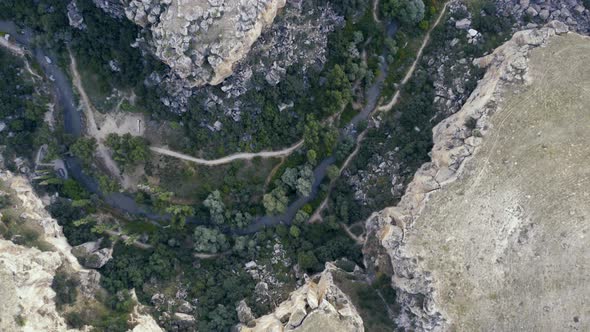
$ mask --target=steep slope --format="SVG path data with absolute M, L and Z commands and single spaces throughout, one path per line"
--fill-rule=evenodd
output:
M 590 250 L 584 239 L 589 227 L 588 192 L 590 151 L 585 143 L 589 138 L 590 72 L 587 65 L 590 43 L 588 38 L 573 34 L 555 36 L 568 30 L 562 23 L 552 22 L 545 28 L 519 32 L 491 55 L 478 60 L 479 65 L 488 67 L 487 73 L 462 109 L 433 129 L 434 143 L 431 163 L 426 164 L 418 171 L 399 205 L 379 212 L 368 220 L 367 225 L 389 254 L 394 273 L 393 281 L 403 311 L 397 323 L 409 329 L 427 331 L 544 330 L 589 329 L 588 321 L 583 319 L 590 307 L 586 300 L 590 294 L 588 274 L 590 258 Z
M 349 298 L 335 285 L 332 274 L 338 268 L 327 262 L 325 270 L 321 274 L 318 281 L 309 280 L 301 287 L 291 293 L 290 298 L 279 305 L 273 313 L 263 316 L 239 326 L 239 331 L 246 332 L 281 331 L 285 330 L 305 332 L 321 331 L 328 332 L 359 332 L 364 331 L 362 319 Z M 239 314 L 245 310 L 238 309 L 239 316 L 245 316 Z
M 156 56 L 171 67 L 178 76 L 191 82 L 193 86 L 201 86 L 205 84 L 217 85 L 232 73 L 234 64 L 245 56 L 264 28 L 272 24 L 278 10 L 285 5 L 285 0 L 210 0 L 206 1 L 184 0 L 130 0 L 124 9 L 127 18 L 148 30 L 151 35 L 150 43 Z
M 7 190 L 0 195 L 10 195 L 14 198 L 8 212 L 12 215 L 18 216 L 18 220 L 8 220 L 11 218 L 2 218 L 0 228 L 6 227 L 5 223 L 27 224 L 41 231 L 38 245 L 44 250 L 15 243 L 0 236 L 0 308 L 0 331 L 78 331 L 73 329 L 68 329 L 64 318 L 56 307 L 56 293 L 51 286 L 58 269 L 65 268 L 80 279 L 80 290 L 84 297 L 92 298 L 99 288 L 100 275 L 97 271 L 83 268 L 71 252 L 72 248 L 68 243 L 61 228 L 45 209 L 43 202 L 35 193 L 28 180 L 22 176 L 15 175 L 7 171 L 0 171 L 0 186 Z M 151 316 L 140 313 L 138 305 L 132 317 L 137 325 L 135 331 L 161 331 Z M 13 241 L 26 237 L 26 234 L 18 234 L 12 237 Z

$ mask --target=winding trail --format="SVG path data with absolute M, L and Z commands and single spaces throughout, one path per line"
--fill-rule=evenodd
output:
M 150 150 L 156 153 L 188 161 L 207 166 L 213 166 L 225 164 L 238 160 L 249 160 L 257 157 L 268 158 L 286 157 L 303 145 L 304 140 L 301 140 L 290 147 L 276 151 L 263 151 L 255 153 L 237 153 L 217 159 L 208 160 L 206 159 L 198 158 L 161 147 L 150 147 Z
M 396 105 L 399 100 L 400 96 L 401 86 L 405 85 L 409 80 L 412 76 L 418 63 L 422 56 L 424 49 L 430 40 L 431 32 L 438 26 L 444 15 L 450 2 L 449 0 L 443 7 L 436 21 L 428 31 L 418 52 L 415 60 L 401 82 L 400 87 L 389 102 L 385 105 L 380 106 L 377 110 L 386 112 L 392 109 Z
M 98 112 L 94 107 L 91 102 L 83 87 L 80 75 L 77 69 L 77 63 L 71 51 L 68 51 L 70 59 L 70 70 L 72 74 L 72 84 L 79 95 L 86 121 L 86 131 L 89 136 L 96 138 L 97 144 L 96 153 L 103 162 L 104 166 L 108 169 L 110 175 L 118 177 L 124 188 L 130 188 L 130 180 L 128 176 L 123 175 L 118 166 L 112 158 L 108 149 L 100 138 L 99 130 L 95 120 L 94 114 Z
M 436 21 L 428 31 L 416 56 L 416 58 L 402 80 L 398 89 L 390 101 L 390 102 L 385 105 L 379 106 L 372 110 L 370 114 L 380 112 L 387 112 L 393 108 L 399 101 L 401 89 L 409 80 L 412 76 L 418 63 L 421 59 L 424 49 L 430 40 L 431 32 L 438 26 L 445 14 L 450 1 L 443 6 L 443 7 Z M 348 167 L 350 163 L 356 156 L 360 150 L 361 144 L 369 130 L 369 126 L 357 136 L 356 142 L 356 146 L 352 153 L 347 158 L 340 169 L 340 174 Z M 329 187 L 326 197 L 310 217 L 309 222 L 323 221 L 321 214 L 326 207 L 327 207 L 331 192 L 335 181 L 331 181 Z

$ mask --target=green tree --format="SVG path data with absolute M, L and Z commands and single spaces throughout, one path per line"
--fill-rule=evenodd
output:
M 338 112 L 347 104 L 352 100 L 351 84 L 344 70 L 340 65 L 336 64 L 328 74 L 326 78 L 326 90 L 324 90 L 324 94 L 321 103 L 324 114 L 330 115 Z
M 74 142 L 70 147 L 70 152 L 74 155 L 81 159 L 82 162 L 87 166 L 88 166 L 92 163 L 95 152 L 97 147 L 97 143 L 95 138 L 91 138 L 81 137 Z
M 328 178 L 332 181 L 336 180 L 340 175 L 340 171 L 337 165 L 330 165 L 327 169 L 327 174 Z
M 310 195 L 312 190 L 312 186 L 314 181 L 314 177 L 313 170 L 309 165 L 305 165 L 301 170 L 295 186 L 297 193 L 301 196 L 306 197 Z
M 229 248 L 229 244 L 225 235 L 220 232 L 219 230 L 205 227 L 206 226 L 196 226 L 193 237 L 194 243 L 194 247 L 195 251 L 200 252 L 208 252 L 215 253 L 224 251 Z
M 301 268 L 305 270 L 310 270 L 314 268 L 319 262 L 317 258 L 313 252 L 311 251 L 303 251 L 298 253 L 298 263 Z
M 383 4 L 383 13 L 386 17 L 395 18 L 399 19 L 402 24 L 409 25 L 414 25 L 423 20 L 424 18 L 425 8 L 424 4 L 422 0 L 386 0 Z
M 212 221 L 216 224 L 220 225 L 225 222 L 224 212 L 225 210 L 225 206 L 222 200 L 221 193 L 217 190 L 211 192 L 202 204 L 209 209 L 210 216 Z
M 99 186 L 101 191 L 105 193 L 107 193 L 118 192 L 120 188 L 119 184 L 116 180 L 109 177 L 105 175 L 100 175 L 99 178 Z
M 172 216 L 171 220 L 171 224 L 173 228 L 180 229 L 184 228 L 186 222 L 186 218 L 192 216 L 195 212 L 193 207 L 186 205 L 172 205 L 166 208 L 166 212 L 171 214 Z
M 300 236 L 301 232 L 299 228 L 295 225 L 292 225 L 289 230 L 289 234 L 293 237 L 297 239 Z
M 119 164 L 122 170 L 146 161 L 150 157 L 150 152 L 147 141 L 142 137 L 135 137 L 128 133 L 121 136 L 117 134 L 113 133 L 108 135 L 106 141 L 106 145 L 111 148 L 114 160 Z
M 267 194 L 263 195 L 263 206 L 265 207 L 266 213 L 270 215 L 279 214 L 283 213 L 286 210 L 288 202 L 288 198 L 286 195 L 285 189 L 281 186 L 277 186 L 277 187 Z

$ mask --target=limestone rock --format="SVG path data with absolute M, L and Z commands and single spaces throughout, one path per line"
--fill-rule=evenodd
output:
M 524 87 L 530 84 L 528 55 L 530 50 L 540 46 L 544 46 L 557 35 L 567 32 L 568 28 L 563 23 L 554 21 L 542 28 L 517 32 L 512 38 L 489 55 L 474 61 L 476 65 L 487 68 L 487 72 L 461 110 L 443 121 L 433 128 L 433 137 L 434 145 L 431 153 L 432 161 L 424 165 L 417 171 L 404 196 L 396 207 L 387 208 L 367 219 L 366 228 L 387 252 L 394 273 L 392 284 L 397 290 L 397 297 L 401 310 L 397 323 L 403 329 L 421 331 L 481 330 L 472 326 L 462 329 L 453 325 L 458 315 L 449 316 L 443 307 L 438 280 L 420 263 L 425 256 L 432 257 L 432 252 L 422 254 L 420 249 L 426 240 L 420 241 L 421 233 L 412 233 L 417 222 L 427 206 L 427 202 L 441 190 L 451 185 L 463 174 L 466 162 L 472 159 L 476 149 L 480 149 L 491 129 L 490 118 L 495 111 L 499 99 L 498 90 L 506 84 L 511 84 L 519 78 Z M 472 239 L 468 246 L 461 246 L 462 253 L 469 246 L 471 252 L 481 252 L 471 246 L 490 242 L 485 240 L 476 241 Z M 468 118 L 478 119 L 475 130 L 469 130 L 465 125 Z M 443 244 L 450 247 L 457 241 L 451 235 L 442 239 Z M 483 292 L 477 286 L 466 283 L 456 283 L 465 287 L 475 287 L 472 292 Z M 472 275 L 476 272 L 460 264 L 463 274 Z M 408 244 L 409 234 L 414 234 L 413 241 L 421 244 L 412 246 Z M 453 302 L 455 294 L 445 293 L 444 300 Z M 516 325 L 506 325 L 502 330 L 514 330 Z M 504 278 L 501 273 L 495 282 L 503 283 Z M 472 206 L 471 210 L 480 211 L 482 205 Z M 456 274 L 443 276 L 456 281 Z M 455 214 L 439 213 L 453 219 Z M 471 197 L 461 197 L 462 201 L 470 202 Z M 508 217 L 496 216 L 498 220 L 506 221 Z M 447 266 L 453 267 L 457 262 L 446 262 Z M 426 224 L 437 224 L 429 220 Z M 487 267 L 485 273 L 494 268 Z M 494 261 L 492 266 L 497 266 L 498 262 Z M 473 301 L 465 304 L 469 307 Z M 493 198 L 485 196 L 488 201 Z M 373 244 L 367 242 L 366 247 Z M 478 295 L 481 300 L 484 295 Z M 476 138 L 474 132 L 478 133 Z
M 212 0 L 208 1 L 192 0 L 130 0 L 125 7 L 125 14 L 127 18 L 150 32 L 151 36 L 150 44 L 155 55 L 172 69 L 177 76 L 190 82 L 190 86 L 201 86 L 207 84 L 216 85 L 232 74 L 234 65 L 246 55 L 261 33 L 263 29 L 271 25 L 279 9 L 285 5 L 285 0 Z
M 254 320 L 254 316 L 250 308 L 244 300 L 240 301 L 236 308 L 237 313 L 239 321 L 244 324 L 246 324 L 251 321 Z
M 364 331 L 363 321 L 350 300 L 334 283 L 332 272 L 336 267 L 330 263 L 326 263 L 326 269 L 321 274 L 317 283 L 310 279 L 303 286 L 291 293 L 290 298 L 279 305 L 273 313 L 260 317 L 253 321 L 247 326 L 242 324 L 237 327 L 240 332 L 294 331 L 351 332 Z
M 112 257 L 112 249 L 106 248 L 99 249 L 100 242 L 99 241 L 95 242 L 88 242 L 72 248 L 72 254 L 78 258 L 82 265 L 89 268 L 98 269 L 105 265 Z
M 458 29 L 465 30 L 469 29 L 471 25 L 471 21 L 467 18 L 465 18 L 455 22 L 455 27 Z
M 75 1 L 71 1 L 67 6 L 67 18 L 68 16 L 69 25 L 77 29 L 78 29 L 82 30 L 86 28 L 83 17 L 82 16 L 78 9 L 77 5 Z

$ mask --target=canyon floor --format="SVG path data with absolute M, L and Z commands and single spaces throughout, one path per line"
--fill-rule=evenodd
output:
M 528 60 L 529 74 L 532 80 L 529 85 L 518 84 L 506 86 L 498 99 L 498 110 L 490 119 L 491 128 L 474 156 L 465 163 L 463 173 L 457 180 L 432 194 L 422 213 L 405 236 L 406 249 L 413 253 L 424 270 L 430 272 L 433 283 L 435 303 L 447 317 L 450 329 L 456 331 L 541 331 L 590 330 L 590 247 L 588 241 L 590 226 L 590 68 L 590 39 L 572 33 L 553 37 L 546 46 L 533 49 Z

